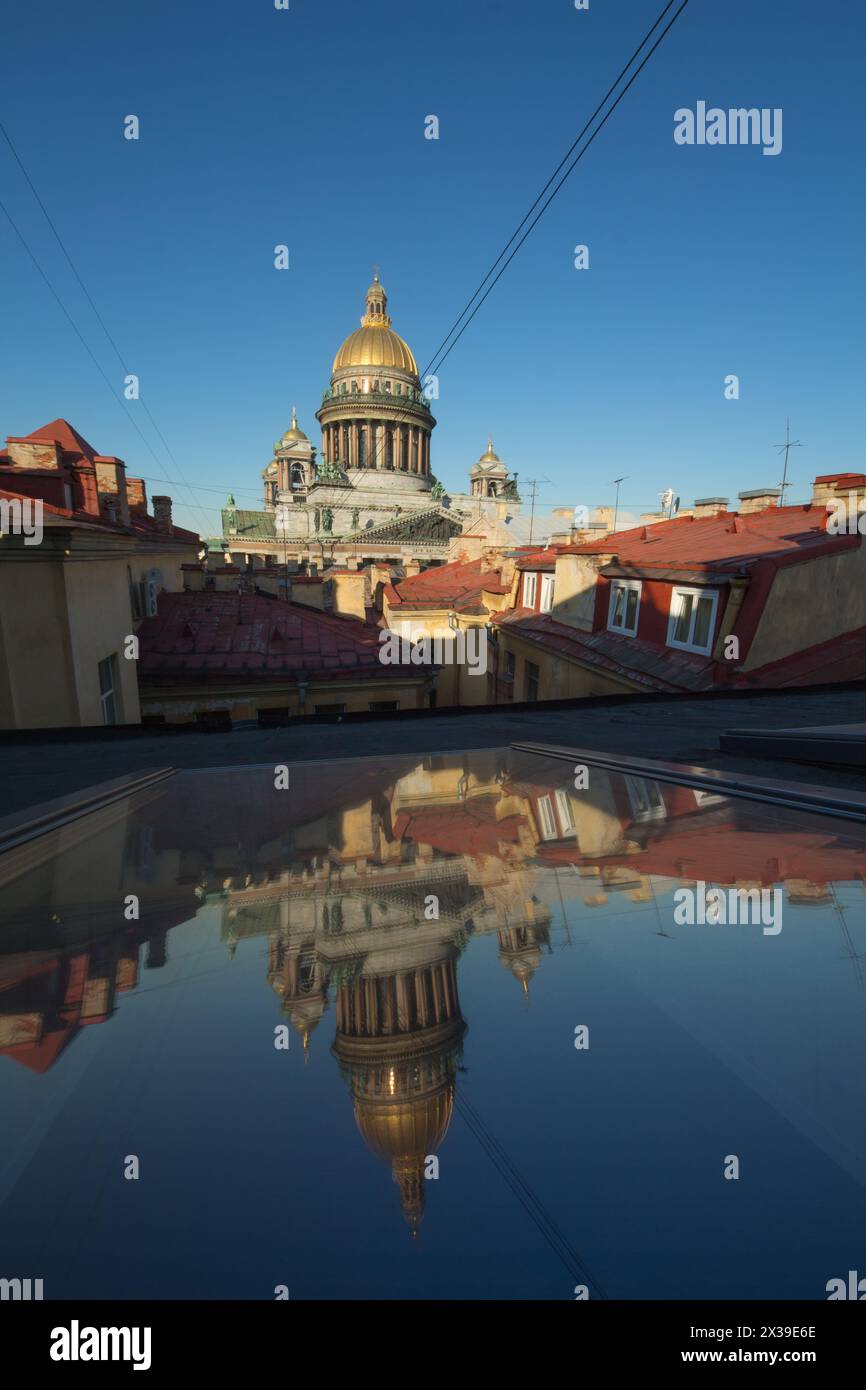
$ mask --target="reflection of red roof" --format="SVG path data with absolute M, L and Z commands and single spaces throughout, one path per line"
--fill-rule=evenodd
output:
M 385 587 L 385 592 L 392 609 L 401 606 L 413 609 L 432 609 L 453 608 L 458 610 L 480 603 L 484 592 L 506 595 L 510 590 L 510 584 L 503 584 L 497 570 L 484 569 L 482 559 L 470 561 L 458 561 L 447 565 L 434 567 Z
M 802 559 L 860 542 L 858 536 L 828 536 L 826 530 L 828 514 L 824 505 L 781 507 L 772 507 L 760 512 L 741 514 L 723 511 L 708 517 L 683 516 L 611 534 L 600 540 L 561 546 L 559 552 L 586 554 L 616 554 L 619 563 L 650 570 L 654 568 L 682 568 L 692 571 L 707 569 L 736 571 L 762 558 L 773 556 L 779 559 Z
M 470 804 L 426 808 L 417 812 L 403 811 L 396 817 L 393 828 L 394 838 L 430 846 L 444 853 L 477 857 L 483 855 L 496 855 L 501 843 L 517 843 L 519 827 L 525 823 L 524 816 L 516 815 L 497 820 L 495 816 L 495 802 L 484 805 L 476 799 Z
M 384 665 L 380 658 L 380 629 L 358 619 L 333 615 L 266 595 L 205 591 L 188 593 L 161 593 L 156 617 L 146 619 L 139 630 L 140 653 L 139 672 L 144 681 L 162 678 L 208 680 L 214 675 L 274 680 L 297 679 L 302 672 L 309 678 L 393 678 L 398 672 L 416 679 L 426 673 L 423 666 Z
M 0 1049 L 0 1056 L 6 1056 L 32 1071 L 42 1074 L 47 1072 L 77 1034 L 78 1028 L 72 1024 L 67 1024 L 48 1033 L 38 1042 L 19 1045 Z

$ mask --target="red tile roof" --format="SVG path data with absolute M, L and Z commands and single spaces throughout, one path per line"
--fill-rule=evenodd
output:
M 21 442 L 46 442 L 53 441 L 59 443 L 64 451 L 73 454 L 80 455 L 92 464 L 98 456 L 93 448 L 66 420 L 59 418 L 25 436 L 17 437 Z
M 503 584 L 498 571 L 484 568 L 482 559 L 470 561 L 458 561 L 442 566 L 433 567 L 416 575 L 385 586 L 385 593 L 392 608 L 403 606 L 412 609 L 437 609 L 450 608 L 461 610 L 481 603 L 484 591 L 503 595 L 510 591 L 510 584 Z
M 829 537 L 826 531 L 828 514 L 825 506 L 771 507 L 759 512 L 744 514 L 722 512 L 706 517 L 683 516 L 614 533 L 596 541 L 559 546 L 560 553 L 597 554 L 615 554 L 619 564 L 647 570 L 662 568 L 734 571 L 749 567 L 757 560 L 773 558 L 782 563 L 811 558 L 848 542 L 859 544 L 859 536 Z
M 161 593 L 156 617 L 145 620 L 138 632 L 140 647 L 139 673 L 143 681 L 172 679 L 210 681 L 214 678 L 284 681 L 295 679 L 392 678 L 398 671 L 416 677 L 427 674 L 426 667 L 387 665 L 380 662 L 379 628 L 354 618 L 338 616 L 265 595 L 202 591 L 190 593 Z

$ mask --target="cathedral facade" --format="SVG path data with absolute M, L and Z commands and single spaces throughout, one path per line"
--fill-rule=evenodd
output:
M 393 329 L 385 290 L 376 274 L 367 292 L 361 325 L 344 340 L 333 361 L 330 380 L 316 415 L 322 434 L 319 454 L 293 412 L 291 426 L 275 444 L 273 456 L 263 471 L 264 503 L 262 512 L 240 511 L 231 496 L 223 513 L 223 534 L 231 549 L 300 555 L 319 543 L 339 552 L 385 548 L 441 550 L 478 518 L 486 503 L 497 499 L 519 510 L 516 481 L 493 452 L 492 443 L 470 471 L 470 492 L 448 495 L 431 471 L 431 437 L 436 424 L 411 348 Z

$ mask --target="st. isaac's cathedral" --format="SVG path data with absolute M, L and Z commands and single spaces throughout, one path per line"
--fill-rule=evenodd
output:
M 517 481 L 494 452 L 491 438 L 486 451 L 470 469 L 470 492 L 449 495 L 431 471 L 431 436 L 436 424 L 428 397 L 424 394 L 415 357 L 407 343 L 392 329 L 387 296 L 377 274 L 366 293 L 366 309 L 359 327 L 345 339 L 334 358 L 329 386 L 316 413 L 322 439 L 319 455 L 293 413 L 291 426 L 274 446 L 274 455 L 263 471 L 264 511 L 253 512 L 237 509 L 231 496 L 223 513 L 224 535 L 232 548 L 300 554 L 318 542 L 332 542 L 341 550 L 400 546 L 401 550 L 440 548 L 485 516 L 512 525 L 515 544 L 521 541 Z

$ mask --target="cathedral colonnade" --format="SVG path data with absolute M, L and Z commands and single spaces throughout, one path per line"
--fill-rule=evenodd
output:
M 393 424 L 387 420 L 377 421 L 364 418 L 346 423 L 334 423 L 323 426 L 322 454 L 329 464 L 338 464 L 345 469 L 370 468 L 389 469 L 425 476 L 430 473 L 430 437 L 428 432 L 418 425 Z

